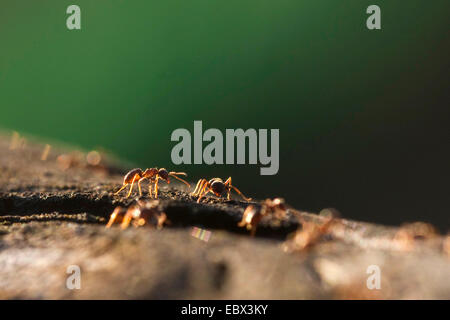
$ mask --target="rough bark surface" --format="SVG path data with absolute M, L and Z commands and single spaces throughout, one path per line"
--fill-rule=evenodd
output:
M 100 165 L 88 165 L 84 153 L 52 147 L 46 159 L 42 161 L 45 145 L 38 143 L 20 143 L 7 136 L 0 136 L 0 297 L 4 299 L 110 299 L 142 298 L 147 299 L 277 299 L 396 299 L 425 298 L 450 299 L 450 259 L 445 248 L 450 245 L 447 238 L 441 235 L 426 241 L 416 240 L 408 250 L 393 241 L 399 230 L 396 228 L 339 219 L 339 225 L 306 251 L 287 253 L 280 248 L 286 237 L 302 226 L 296 217 L 319 223 L 325 218 L 312 213 L 290 210 L 281 224 L 264 218 L 255 237 L 250 237 L 248 231 L 237 226 L 247 204 L 236 200 L 230 201 L 209 197 L 200 205 L 187 192 L 185 186 L 174 183 L 161 187 L 161 206 L 172 224 L 159 231 L 145 227 L 122 230 L 118 227 L 104 228 L 109 216 L 115 207 L 131 205 L 137 199 L 112 194 L 121 186 L 124 170 L 118 169 L 103 159 Z M 67 267 L 77 264 L 81 269 L 81 289 L 69 290 L 66 285 Z M 381 290 L 368 290 L 366 269 L 371 265 L 378 265 L 381 271 Z M 193 226 L 213 231 L 211 238 L 206 242 L 191 236 Z

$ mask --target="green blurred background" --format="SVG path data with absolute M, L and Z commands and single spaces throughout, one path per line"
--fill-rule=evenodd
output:
M 102 147 L 141 167 L 157 166 L 188 172 L 192 181 L 202 177 L 233 177 L 234 184 L 248 195 L 259 198 L 281 196 L 298 208 L 317 211 L 326 207 L 335 207 L 349 218 L 391 224 L 417 220 L 430 221 L 443 230 L 450 228 L 448 213 L 450 173 L 449 130 L 449 17 L 450 2 L 446 0 L 376 1 L 354 0 L 191 0 L 130 0 L 86 1 L 45 0 L 35 1 L 0 0 L 0 127 L 59 140 L 88 149 Z M 177 128 L 188 128 L 192 133 L 194 120 L 203 120 L 203 128 L 280 128 L 280 170 L 277 176 L 259 176 L 259 166 L 235 165 L 172 165 L 169 152 L 176 143 L 170 141 L 171 132 Z M 371 31 L 366 28 L 366 8 L 372 4 L 380 5 L 382 12 L 382 30 Z M 81 6 L 82 30 L 69 31 L 66 27 L 66 9 L 71 3 Z

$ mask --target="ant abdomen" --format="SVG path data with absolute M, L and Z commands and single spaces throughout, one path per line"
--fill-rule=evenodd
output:
M 131 183 L 134 178 L 136 175 L 141 176 L 142 176 L 142 170 L 140 168 L 136 168 L 131 170 L 124 176 L 124 183 Z

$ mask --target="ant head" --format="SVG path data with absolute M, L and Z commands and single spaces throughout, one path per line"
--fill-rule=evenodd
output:
M 273 198 L 272 205 L 275 207 L 277 207 L 283 210 L 287 209 L 286 208 L 285 204 L 285 200 L 282 198 L 275 198 L 274 200 Z
M 149 168 L 145 170 L 143 174 L 143 177 L 149 178 L 150 179 L 154 177 L 158 172 L 159 171 L 155 168 Z
M 219 196 L 224 192 L 225 188 L 225 187 L 224 183 L 220 180 L 213 179 L 209 181 L 212 190 L 216 196 Z
M 285 202 L 286 201 L 282 198 L 277 198 L 273 199 L 273 204 L 276 205 L 283 205 Z
M 161 179 L 168 181 L 169 175 L 168 171 L 164 168 L 162 168 L 158 170 L 158 175 L 159 175 Z

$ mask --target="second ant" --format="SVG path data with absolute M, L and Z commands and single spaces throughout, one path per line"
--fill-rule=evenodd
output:
M 135 182 L 137 182 L 139 191 L 139 195 L 142 196 L 141 181 L 148 179 L 150 183 L 149 186 L 149 194 L 153 199 L 153 193 L 158 199 L 158 183 L 160 179 L 170 184 L 170 177 L 173 177 L 187 185 L 190 189 L 190 184 L 177 176 L 180 175 L 187 176 L 187 174 L 183 172 L 178 172 L 168 171 L 164 168 L 149 168 L 144 171 L 143 172 L 140 168 L 136 168 L 131 170 L 124 176 L 123 185 L 115 194 L 116 195 L 120 193 L 126 186 L 131 185 L 128 193 L 127 198 L 131 195 Z M 152 182 L 155 185 L 154 190 L 152 193 Z

